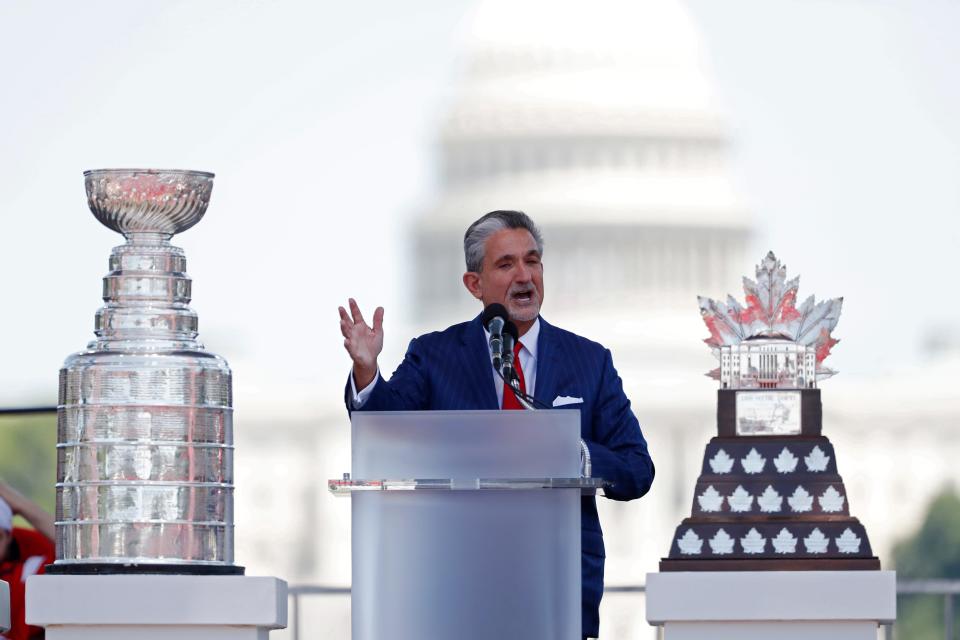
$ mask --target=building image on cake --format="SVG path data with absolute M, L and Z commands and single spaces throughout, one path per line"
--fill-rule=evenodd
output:
M 816 384 L 816 355 L 813 347 L 796 343 L 782 335 L 752 337 L 737 345 L 727 345 L 720 348 L 720 374 L 721 388 L 758 388 L 762 389 L 791 388 L 814 388 Z

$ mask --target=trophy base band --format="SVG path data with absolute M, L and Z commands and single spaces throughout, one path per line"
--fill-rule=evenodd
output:
M 141 564 L 99 563 L 70 563 L 68 564 L 50 564 L 45 567 L 45 573 L 52 575 L 117 575 L 140 574 L 179 575 L 212 575 L 216 576 L 239 575 L 244 575 L 245 567 L 233 565 L 224 566 L 206 565 L 166 564 L 145 563 Z
M 709 559 L 682 559 L 662 558 L 659 564 L 659 571 L 664 572 L 710 571 L 867 571 L 880 569 L 880 560 L 876 557 L 869 558 L 779 559 L 731 559 L 727 560 Z

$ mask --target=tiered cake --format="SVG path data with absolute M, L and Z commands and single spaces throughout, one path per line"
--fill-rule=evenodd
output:
M 711 335 L 706 341 L 722 365 L 708 374 L 721 382 L 718 394 L 718 434 L 707 446 L 693 501 L 692 516 L 683 520 L 672 540 L 669 557 L 660 562 L 661 571 L 880 569 L 863 527 L 851 513 L 831 442 L 821 434 L 822 408 L 817 381 L 835 374 L 821 364 L 837 341 L 830 336 L 839 318 L 842 298 L 816 303 L 812 295 L 797 309 L 795 305 L 799 278 L 786 281 L 786 270 L 771 251 L 756 268 L 756 282 L 744 277 L 746 308 L 729 296 L 726 303 L 700 298 L 701 313 Z

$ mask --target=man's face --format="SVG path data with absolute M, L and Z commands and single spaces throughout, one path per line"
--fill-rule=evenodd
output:
M 525 229 L 504 229 L 495 233 L 486 241 L 484 259 L 480 273 L 468 272 L 463 277 L 464 283 L 473 296 L 480 300 L 485 307 L 493 303 L 502 303 L 522 333 L 538 318 L 543 298 L 543 264 L 533 236 Z

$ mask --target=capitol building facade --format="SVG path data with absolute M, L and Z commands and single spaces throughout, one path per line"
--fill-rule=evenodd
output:
M 601 12 L 574 2 L 489 2 L 480 4 L 466 48 L 463 75 L 456 87 L 439 135 L 439 195 L 419 216 L 414 240 L 416 299 L 425 316 L 441 313 L 458 320 L 475 311 L 459 280 L 463 265 L 461 242 L 467 224 L 487 211 L 506 208 L 523 209 L 542 226 L 547 240 L 548 309 L 556 313 L 583 307 L 626 309 L 628 305 L 689 306 L 690 296 L 735 282 L 748 242 L 750 221 L 727 175 L 728 139 L 700 64 L 697 34 L 682 6 L 675 2 L 605 2 Z

